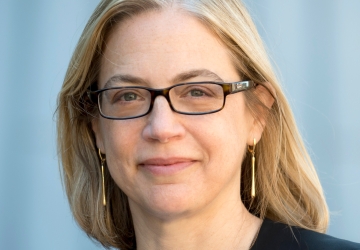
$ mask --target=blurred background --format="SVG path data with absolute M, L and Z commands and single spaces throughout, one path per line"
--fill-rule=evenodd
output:
M 72 53 L 82 30 L 99 0 L 54 1 L 38 0 L 0 0 L 0 197 L 0 249 L 12 250 L 73 249 L 103 249 L 87 238 L 72 218 L 60 179 L 56 147 L 56 125 L 55 120 L 56 100 Z M 360 0 L 309 0 L 297 1 L 271 0 L 246 0 L 245 2 L 255 21 L 294 111 L 300 129 L 315 164 L 323 186 L 331 213 L 330 235 L 354 241 L 360 242 L 360 68 Z

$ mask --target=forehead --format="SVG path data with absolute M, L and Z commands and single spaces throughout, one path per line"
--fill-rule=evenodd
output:
M 217 74 L 221 74 L 224 70 L 234 69 L 229 53 L 225 45 L 204 25 L 196 18 L 178 9 L 173 8 L 169 8 L 164 10 L 156 10 L 143 13 L 125 20 L 116 25 L 106 41 L 106 47 L 102 59 L 99 82 L 103 84 L 111 76 L 117 74 L 129 74 L 141 77 L 149 81 L 165 82 L 170 80 L 175 74 L 200 68 L 209 70 Z

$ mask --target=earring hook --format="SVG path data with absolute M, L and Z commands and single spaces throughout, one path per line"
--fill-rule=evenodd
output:
M 255 153 L 256 141 L 255 137 L 253 140 L 254 140 L 253 146 L 248 145 L 248 150 L 253 156 Z
M 103 164 L 106 160 L 106 158 L 104 158 L 103 159 L 102 154 L 100 149 L 98 149 L 98 153 L 101 161 Z

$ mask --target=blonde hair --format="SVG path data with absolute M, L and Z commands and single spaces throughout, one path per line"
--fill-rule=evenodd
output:
M 127 197 L 113 181 L 108 171 L 105 172 L 105 179 L 108 205 L 103 207 L 101 197 L 101 175 L 94 135 L 91 126 L 91 120 L 98 115 L 96 107 L 87 100 L 86 90 L 97 81 L 101 58 L 107 37 L 116 23 L 145 11 L 158 10 L 172 6 L 182 10 L 197 18 L 220 38 L 229 50 L 235 65 L 243 78 L 250 79 L 259 84 L 270 85 L 275 101 L 270 109 L 262 104 L 253 91 L 246 91 L 247 105 L 256 119 L 266 112 L 266 125 L 261 139 L 256 148 L 256 185 L 257 195 L 255 199 L 250 198 L 251 176 L 251 167 L 250 154 L 246 155 L 242 165 L 241 184 L 241 198 L 248 210 L 260 218 L 266 218 L 324 233 L 328 225 L 328 210 L 320 183 L 313 165 L 300 136 L 288 103 L 279 85 L 255 26 L 241 1 L 232 0 L 103 0 L 96 9 L 85 28 L 70 62 L 58 100 L 58 145 L 63 173 L 63 180 L 72 212 L 80 227 L 91 237 L 99 241 L 103 246 L 130 249 L 135 247 L 135 235 Z

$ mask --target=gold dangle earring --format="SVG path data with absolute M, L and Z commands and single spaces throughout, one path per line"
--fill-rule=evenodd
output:
M 106 206 L 106 201 L 105 188 L 104 171 L 104 164 L 106 160 L 105 158 L 102 158 L 101 152 L 99 148 L 98 150 L 99 155 L 101 162 L 101 166 L 102 182 L 102 194 L 103 202 L 103 206 Z
M 255 152 L 256 140 L 254 137 L 254 143 L 251 149 L 249 144 L 248 146 L 248 150 L 252 155 L 252 177 L 251 194 L 251 198 L 254 198 L 256 194 L 255 189 Z

